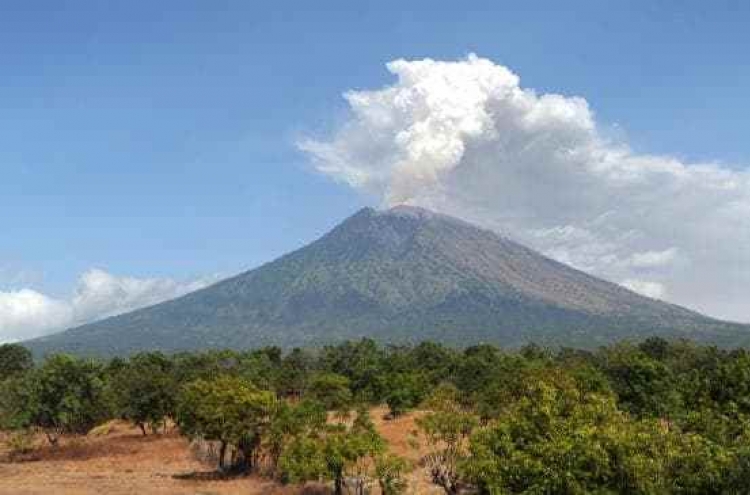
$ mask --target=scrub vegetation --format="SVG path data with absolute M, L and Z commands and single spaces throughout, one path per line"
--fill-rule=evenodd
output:
M 145 443 L 154 438 L 184 436 L 197 450 L 204 449 L 217 477 L 261 479 L 286 490 L 312 483 L 334 493 L 422 493 L 421 475 L 437 493 L 528 494 L 703 494 L 742 493 L 750 483 L 750 353 L 651 337 L 639 343 L 618 343 L 592 351 L 562 348 L 554 351 L 533 345 L 509 352 L 487 344 L 459 350 L 428 341 L 414 346 L 381 346 L 368 339 L 315 349 L 284 352 L 274 346 L 251 351 L 209 351 L 167 355 L 157 352 L 99 361 L 54 354 L 35 365 L 24 347 L 12 344 L 0 346 L 0 420 L 8 463 L 40 455 L 54 456 L 62 441 L 100 434 L 112 421 L 130 422 Z M 392 435 L 392 426 L 405 424 L 408 417 L 409 430 Z M 44 438 L 48 446 L 40 446 L 32 438 Z

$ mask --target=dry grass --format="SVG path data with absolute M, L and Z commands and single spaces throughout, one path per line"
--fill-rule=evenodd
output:
M 246 494 L 293 495 L 321 495 L 329 493 L 328 488 L 314 485 L 300 486 L 283 486 L 269 480 L 253 477 L 222 477 L 213 472 L 213 466 L 197 460 L 190 448 L 189 442 L 173 431 L 166 434 L 143 436 L 140 430 L 117 420 L 98 427 L 87 437 L 63 437 L 58 448 L 48 447 L 42 437 L 38 438 L 33 452 L 18 462 L 9 462 L 6 445 L 7 435 L 0 432 L 0 495 L 30 495 L 34 494 L 87 495 L 153 494 L 166 495 L 200 494 L 206 495 Z M 421 454 L 410 447 L 408 440 L 410 433 L 415 429 L 414 418 L 419 414 L 408 414 L 393 420 L 386 420 L 386 408 L 374 408 L 372 418 L 379 430 L 388 441 L 392 452 L 417 462 Z M 409 493 L 439 493 L 427 480 L 422 470 L 418 468 L 410 477 L 412 486 Z
M 106 433 L 86 437 L 62 438 L 57 449 L 44 444 L 42 439 L 27 462 L 8 462 L 7 451 L 0 451 L 0 495 L 59 494 L 63 495 L 84 494 L 99 495 L 142 494 L 149 493 L 169 495 L 186 494 L 281 494 L 304 493 L 302 487 L 283 487 L 269 481 L 250 477 L 224 479 L 213 476 L 211 467 L 196 460 L 191 454 L 188 441 L 174 433 L 144 437 L 138 429 L 119 422 Z

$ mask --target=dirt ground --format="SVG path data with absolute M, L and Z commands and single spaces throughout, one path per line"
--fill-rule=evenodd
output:
M 258 494 L 281 495 L 304 494 L 309 495 L 330 493 L 326 487 L 313 485 L 299 486 L 285 486 L 257 477 L 218 479 L 212 471 L 212 466 L 198 461 L 190 450 L 188 441 L 174 433 L 144 437 L 139 430 L 121 422 L 113 422 L 101 433 L 85 437 L 64 438 L 56 450 L 46 446 L 40 438 L 40 446 L 22 462 L 9 462 L 2 437 L 0 440 L 0 495 L 74 494 L 99 495 L 144 494 L 177 495 L 190 494 L 211 495 L 238 494 L 253 495 Z M 409 433 L 414 430 L 414 415 L 406 415 L 394 420 L 384 420 L 385 410 L 379 408 L 372 411 L 372 417 L 382 435 L 388 440 L 392 452 L 416 461 L 420 455 L 408 444 Z M 429 483 L 423 470 L 417 467 L 410 477 L 410 493 L 440 493 Z

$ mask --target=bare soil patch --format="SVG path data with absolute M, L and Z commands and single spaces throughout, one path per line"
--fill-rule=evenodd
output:
M 211 465 L 200 463 L 190 451 L 189 442 L 174 431 L 158 435 L 143 436 L 140 430 L 122 422 L 112 422 L 96 429 L 95 434 L 84 437 L 64 437 L 57 448 L 49 447 L 42 435 L 36 440 L 34 450 L 25 457 L 10 463 L 5 443 L 6 435 L 0 432 L 0 495 L 35 495 L 39 494 L 82 495 L 123 495 L 127 494 L 196 495 L 258 494 L 281 495 L 321 495 L 330 493 L 328 487 L 311 484 L 304 486 L 286 486 L 258 477 L 234 477 L 218 475 Z M 421 455 L 409 446 L 408 436 L 415 428 L 413 413 L 391 420 L 386 419 L 387 409 L 375 407 L 372 411 L 372 418 L 394 453 L 407 457 L 416 463 Z M 417 467 L 410 477 L 412 484 L 411 493 L 437 493 L 427 480 L 423 471 Z

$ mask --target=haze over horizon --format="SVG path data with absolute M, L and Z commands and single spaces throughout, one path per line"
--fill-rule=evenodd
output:
M 713 10 L 686 2 L 680 15 L 644 3 L 640 10 L 580 3 L 581 17 L 548 4 L 543 12 L 485 7 L 456 18 L 448 8 L 432 9 L 420 20 L 389 22 L 387 4 L 377 9 L 338 6 L 316 12 L 285 5 L 230 3 L 226 10 L 208 11 L 196 2 L 162 15 L 144 2 L 127 9 L 83 9 L 38 2 L 38 7 L 7 9 L 0 21 L 0 59 L 5 77 L 0 90 L 0 171 L 0 208 L 6 213 L 0 244 L 0 342 L 34 337 L 173 298 L 272 259 L 319 236 L 363 205 L 416 205 L 459 217 L 499 232 L 560 261 L 644 294 L 729 320 L 750 322 L 746 293 L 750 280 L 750 144 L 746 141 L 750 68 L 746 52 L 750 6 Z M 446 40 L 456 22 L 468 37 Z M 589 47 L 592 32 L 601 43 Z

